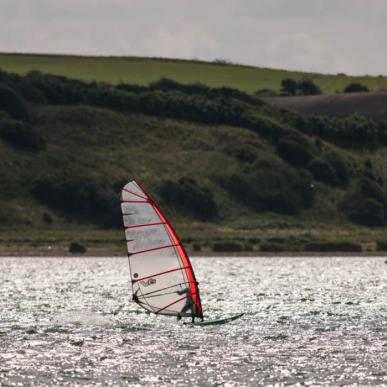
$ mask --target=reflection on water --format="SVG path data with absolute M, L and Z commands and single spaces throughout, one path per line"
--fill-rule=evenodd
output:
M 183 326 L 171 318 L 147 314 L 131 301 L 127 261 L 123 258 L 0 258 L 0 385 L 183 385 L 260 385 L 281 384 L 387 385 L 387 266 L 382 258 L 338 258 L 195 258 L 193 264 L 200 284 L 205 315 L 211 319 L 246 311 L 241 319 L 223 326 L 192 327 Z

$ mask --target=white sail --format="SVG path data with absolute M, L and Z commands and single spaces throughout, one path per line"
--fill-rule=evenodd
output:
M 157 205 L 138 183 L 132 181 L 123 187 L 121 205 L 126 238 L 134 300 L 145 309 L 157 314 L 191 316 L 202 317 L 202 310 L 198 286 L 188 257 L 180 240 L 168 220 Z M 195 307 L 184 310 L 188 297 L 193 301 Z

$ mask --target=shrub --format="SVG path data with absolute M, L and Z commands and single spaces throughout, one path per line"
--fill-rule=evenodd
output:
M 120 83 L 114 87 L 118 90 L 129 92 L 132 93 L 142 93 L 148 91 L 148 87 L 144 86 L 133 84 Z
M 165 92 L 178 91 L 178 92 L 190 95 L 201 95 L 211 99 L 216 98 L 232 98 L 243 101 L 248 103 L 259 104 L 259 101 L 248 94 L 236 89 L 228 87 L 212 88 L 208 86 L 201 83 L 186 84 L 182 84 L 170 79 L 163 78 L 158 81 L 150 83 L 149 88 L 150 91 L 156 90 Z
M 4 85 L 0 85 L 0 111 L 3 110 L 9 114 L 13 118 L 17 120 L 28 120 L 29 116 L 26 105 L 22 99 L 10 88 Z
M 208 188 L 202 187 L 193 179 L 188 177 L 182 177 L 176 182 L 169 180 L 165 181 L 162 185 L 159 192 L 161 197 L 167 202 L 169 206 L 173 207 L 182 213 L 205 221 L 215 218 L 218 214 L 218 209 L 212 193 Z
M 312 80 L 306 79 L 304 79 L 297 82 L 297 88 L 300 92 L 300 94 L 305 95 L 314 95 L 321 94 L 321 90 Z
M 356 82 L 353 83 L 351 83 L 344 89 L 344 93 L 365 92 L 367 92 L 369 91 L 368 87 Z
M 291 139 L 284 139 L 279 142 L 277 146 L 277 150 L 282 159 L 293 165 L 298 166 L 305 166 L 309 163 L 312 158 L 312 154 L 306 145 L 302 144 Z
M 262 243 L 260 246 L 260 251 L 265 252 L 280 252 L 287 251 L 286 247 L 283 245 L 279 243 L 272 243 L 268 242 L 266 243 Z
M 42 92 L 26 78 L 24 78 L 20 80 L 21 81 L 17 84 L 17 88 L 24 99 L 29 102 L 37 104 L 44 104 L 47 102 Z
M 387 251 L 387 242 L 385 241 L 377 241 L 376 243 L 376 247 L 377 251 Z
M 86 253 L 86 248 L 81 244 L 77 242 L 72 242 L 69 247 L 69 252 L 73 254 L 82 254 Z
M 385 206 L 387 206 L 387 197 L 385 193 L 381 187 L 375 182 L 372 180 L 368 178 L 361 178 L 358 183 L 358 191 L 362 193 L 365 197 L 369 198 L 374 199 Z
M 293 79 L 288 78 L 281 80 L 281 92 L 285 93 L 292 96 L 296 95 L 297 89 L 297 81 Z
M 294 214 L 302 208 L 314 206 L 314 192 L 310 175 L 302 171 L 297 173 L 289 168 L 280 164 L 274 165 L 270 164 L 258 165 L 253 169 L 243 174 L 233 175 L 223 181 L 223 185 L 235 196 L 241 201 L 253 208 L 259 211 L 271 211 L 286 214 Z
M 70 215 L 82 221 L 93 221 L 108 226 L 122 226 L 122 221 L 118 198 L 108 183 L 92 177 L 89 173 L 77 170 L 69 170 L 67 171 L 58 171 L 56 174 L 44 173 L 36 178 L 32 183 L 31 190 L 35 198 L 44 204 L 52 208 L 62 210 L 65 214 Z
M 239 144 L 234 142 L 224 148 L 224 152 L 228 155 L 233 157 L 239 161 L 244 163 L 251 164 L 255 161 L 257 157 L 255 153 L 256 149 L 252 145 L 248 144 Z
M 349 171 L 347 165 L 343 159 L 338 153 L 332 151 L 327 153 L 323 155 L 323 157 L 325 161 L 329 163 L 333 169 L 337 178 L 337 184 L 342 187 L 347 187 L 349 183 L 350 178 L 349 175 Z
M 334 186 L 339 184 L 339 182 L 335 172 L 331 164 L 326 161 L 322 159 L 315 159 L 309 164 L 308 168 L 309 170 L 315 178 L 323 182 Z
M 374 199 L 367 198 L 360 194 L 356 192 L 345 196 L 340 206 L 347 217 L 351 221 L 355 223 L 371 227 L 379 227 L 385 225 L 385 212 L 384 207 L 381 203 Z
M 325 242 L 315 242 L 309 243 L 304 246 L 304 251 L 315 252 L 362 252 L 361 244 L 345 241 L 335 241 L 331 242 L 327 241 Z
M 213 245 L 213 251 L 218 252 L 239 252 L 244 251 L 243 245 L 239 243 L 231 241 L 227 241 L 223 242 L 218 242 Z
M 0 120 L 0 137 L 2 138 L 14 146 L 23 148 L 28 150 L 37 152 L 45 150 L 46 146 L 46 143 L 42 136 L 33 128 L 29 124 L 22 122 L 9 119 Z
M 196 252 L 198 252 L 202 251 L 202 249 L 200 245 L 196 243 L 195 242 L 192 246 L 192 250 Z

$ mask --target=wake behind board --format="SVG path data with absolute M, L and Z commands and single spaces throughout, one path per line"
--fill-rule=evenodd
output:
M 237 319 L 243 316 L 245 314 L 243 313 L 237 315 L 222 319 L 214 320 L 203 321 L 193 322 L 185 322 L 182 324 L 186 325 L 199 326 L 216 325 L 220 325 L 228 323 Z

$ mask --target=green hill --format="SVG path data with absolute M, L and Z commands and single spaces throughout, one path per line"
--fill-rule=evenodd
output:
M 61 75 L 86 81 L 106 82 L 113 84 L 121 82 L 145 85 L 163 78 L 169 78 L 181 83 L 189 83 L 200 82 L 212 87 L 219 87 L 226 86 L 238 89 L 245 92 L 252 93 L 264 89 L 279 91 L 281 80 L 285 78 L 301 79 L 306 78 L 311 79 L 321 88 L 324 93 L 334 93 L 342 90 L 351 83 L 358 82 L 363 84 L 373 91 L 386 87 L 387 77 L 362 76 L 358 77 L 342 75 L 328 75 L 278 70 L 239 65 L 183 60 L 148 58 L 124 57 L 89 57 L 54 55 L 16 54 L 10 54 L 2 53 L 0 57 L 0 69 L 23 75 L 35 69 L 44 73 Z
M 91 253 L 125 253 L 119 206 L 119 192 L 124 183 L 133 178 L 141 182 L 160 203 L 175 224 L 190 250 L 217 251 L 307 251 L 336 250 L 353 251 L 382 248 L 385 233 L 387 198 L 384 184 L 387 180 L 386 161 L 387 131 L 385 122 L 376 123 L 357 115 L 340 119 L 315 116 L 305 117 L 269 106 L 247 94 L 228 88 L 213 88 L 164 80 L 147 87 L 126 84 L 114 85 L 90 83 L 37 73 L 21 76 L 2 71 L 0 75 L 0 238 L 3 254 L 8 252 L 63 253 L 72 241 L 82 242 Z

